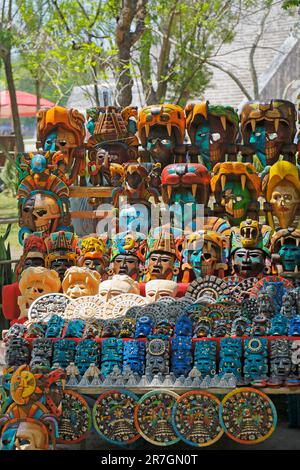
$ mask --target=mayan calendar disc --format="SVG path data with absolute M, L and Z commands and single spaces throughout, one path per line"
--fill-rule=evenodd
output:
M 67 307 L 64 314 L 64 318 L 69 319 L 75 319 L 90 320 L 99 317 L 99 311 L 102 307 L 103 301 L 100 296 L 84 296 L 79 298 L 72 300 Z
M 111 391 L 101 394 L 98 398 L 93 408 L 93 423 L 96 430 L 102 439 L 113 444 L 123 445 L 130 444 L 136 441 L 140 436 L 136 428 L 134 421 L 134 409 L 138 402 L 138 397 L 132 392 L 125 390 L 111 390 Z
M 224 433 L 219 421 L 219 410 L 220 402 L 217 397 L 209 393 L 200 391 L 190 391 L 180 396 L 174 406 L 172 414 L 172 421 L 175 432 L 183 441 L 190 445 L 201 447 L 209 446 L 219 440 Z
M 220 279 L 215 276 L 204 276 L 206 277 L 201 277 L 193 281 L 189 286 L 186 292 L 186 297 L 191 297 L 197 300 L 204 296 L 208 296 L 213 298 L 217 300 L 220 296 L 227 295 L 231 292 L 227 284 L 221 279 Z
M 128 309 L 134 306 L 142 306 L 148 303 L 145 297 L 139 295 L 133 294 L 128 294 L 124 293 L 114 297 L 108 301 L 102 311 L 104 318 L 115 318 L 125 316 Z
M 177 393 L 167 390 L 155 390 L 145 394 L 139 401 L 135 409 L 134 418 L 137 429 L 143 438 L 152 444 L 159 446 L 169 446 L 179 441 L 179 437 L 175 433 L 172 423 L 172 409 L 178 397 Z
M 242 444 L 257 444 L 269 438 L 275 429 L 277 421 L 277 413 L 274 405 L 267 395 L 260 391 L 252 388 L 240 388 L 232 391 L 223 398 L 220 408 L 219 416 L 222 427 L 227 435 L 233 440 Z
M 274 283 L 278 282 L 282 282 L 285 288 L 290 289 L 294 288 L 293 287 L 293 283 L 289 280 L 285 278 L 280 276 L 273 275 L 271 276 L 266 276 L 254 283 L 252 287 L 249 291 L 250 295 L 256 296 L 257 297 L 260 291 L 265 285 L 266 283 L 270 283 L 270 282 Z
M 80 442 L 85 439 L 90 431 L 92 423 L 92 416 L 87 402 L 81 395 L 71 390 L 64 391 L 64 396 L 62 402 L 62 413 L 59 419 L 59 437 L 57 442 L 63 444 L 74 444 Z
M 52 315 L 64 316 L 64 313 L 71 300 L 69 297 L 64 294 L 57 293 L 55 294 L 47 294 L 36 299 L 32 304 L 29 309 L 28 313 L 28 317 L 29 321 L 33 321 L 37 322 L 41 321 L 45 322 L 49 321 Z

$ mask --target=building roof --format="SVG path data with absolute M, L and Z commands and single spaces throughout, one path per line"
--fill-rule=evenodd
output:
M 295 45 L 299 44 L 299 39 L 293 37 L 293 33 L 297 18 L 282 9 L 279 3 L 272 5 L 264 26 L 262 36 L 255 53 L 254 59 L 260 90 L 267 87 L 270 79 L 282 66 L 287 55 L 295 51 Z M 251 96 L 253 96 L 253 85 L 251 77 L 249 55 L 254 40 L 261 31 L 261 21 L 265 11 L 256 7 L 256 11 L 244 13 L 235 29 L 236 35 L 232 43 L 223 45 L 218 52 L 218 55 L 211 60 L 234 73 L 248 91 Z M 214 103 L 237 106 L 245 99 L 245 96 L 236 83 L 225 73 L 217 68 L 211 67 L 213 73 L 213 77 L 210 84 L 205 91 L 204 98 Z

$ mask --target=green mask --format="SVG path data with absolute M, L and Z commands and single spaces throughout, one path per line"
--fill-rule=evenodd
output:
M 240 182 L 230 181 L 226 183 L 223 193 L 222 191 L 222 199 L 221 203 L 225 208 L 227 216 L 231 223 L 238 226 L 241 222 L 247 218 L 248 207 L 250 203 L 251 199 L 250 193 L 247 188 L 243 189 Z

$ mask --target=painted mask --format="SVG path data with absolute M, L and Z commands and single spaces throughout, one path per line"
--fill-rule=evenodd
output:
M 246 103 L 243 107 L 241 114 L 241 128 L 244 144 L 251 146 L 259 159 L 262 166 L 271 165 L 277 161 L 283 149 L 284 145 L 292 143 L 296 132 L 295 121 L 296 123 L 296 113 L 294 104 L 288 101 L 280 100 L 269 100 L 271 101 L 260 102 L 256 101 Z
M 166 104 L 158 105 L 147 106 L 141 109 L 138 118 L 138 133 L 142 146 L 147 149 L 150 153 L 152 160 L 161 164 L 163 167 L 172 162 L 173 158 L 173 151 L 176 146 L 183 144 L 185 131 L 185 118 L 183 109 L 179 105 Z
M 19 283 L 19 287 L 21 294 L 18 298 L 18 304 L 22 315 L 18 318 L 26 317 L 30 306 L 37 298 L 49 293 L 56 293 L 60 291 L 61 283 L 58 274 L 54 270 L 50 270 L 42 267 L 30 267 L 22 272 Z
M 261 191 L 261 181 L 254 166 L 249 163 L 231 162 L 224 162 L 215 166 L 213 170 L 214 174 L 211 180 L 211 188 L 217 203 L 224 210 L 231 225 L 237 226 L 248 217 L 255 219 L 257 216 L 259 205 L 257 201 Z M 256 215 L 254 217 L 252 213 Z
M 272 214 L 269 212 L 267 216 L 268 222 L 271 227 L 274 228 L 274 215 L 278 220 L 280 228 L 287 228 L 292 226 L 299 206 L 300 198 L 300 182 L 298 168 L 288 161 L 279 161 L 271 167 L 269 172 L 263 181 L 263 186 L 267 203 L 271 203 Z
M 233 268 L 235 273 L 245 278 L 252 277 L 256 277 L 264 271 L 265 265 L 265 256 L 262 250 L 258 249 L 251 249 L 240 248 L 235 251 L 232 258 L 232 262 Z
M 131 293 L 139 295 L 140 291 L 138 283 L 128 276 L 126 275 L 113 275 L 112 279 L 104 281 L 100 283 L 99 288 L 98 294 L 103 300 L 107 302 L 112 298 L 118 295 L 125 293 Z
M 230 153 L 229 146 L 235 143 L 238 131 L 238 115 L 231 106 L 226 107 L 218 105 L 211 105 L 207 102 L 200 103 L 191 103 L 187 105 L 185 109 L 187 121 L 187 130 L 192 143 L 197 146 L 204 163 L 208 170 L 212 170 L 213 166 L 217 163 L 225 160 L 226 153 Z
M 62 282 L 62 286 L 63 292 L 67 295 L 72 299 L 84 296 L 92 296 L 98 294 L 99 285 L 101 278 L 98 272 L 87 269 L 89 268 L 84 268 L 73 266 L 66 271 L 64 278 Z
M 287 181 L 283 181 L 274 187 L 271 197 L 270 201 L 274 213 L 278 219 L 281 228 L 285 228 L 293 222 L 298 206 L 300 202 L 299 191 Z
M 169 280 L 152 280 L 147 282 L 145 286 L 147 300 L 148 298 L 150 302 L 155 302 L 161 298 L 166 296 L 175 298 L 177 293 L 178 288 L 178 284 L 176 282 Z

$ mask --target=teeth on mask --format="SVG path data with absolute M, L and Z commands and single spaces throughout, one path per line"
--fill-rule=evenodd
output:
M 221 178 L 221 185 L 222 191 L 224 191 L 226 183 L 226 175 L 222 175 Z
M 172 126 L 171 123 L 168 123 L 167 126 L 168 135 L 171 137 L 172 130 Z
M 256 126 L 256 120 L 255 119 L 251 119 L 251 123 L 252 131 L 255 132 Z
M 192 193 L 193 197 L 195 197 L 197 192 L 197 186 L 198 188 L 197 184 L 193 184 L 192 187 Z
M 299 245 L 300 239 L 298 238 L 295 239 L 296 243 L 296 246 L 299 247 Z
M 246 175 L 241 175 L 241 182 L 242 188 L 244 191 L 246 184 Z
M 170 199 L 172 195 L 172 186 L 170 185 L 167 186 L 168 198 Z
M 281 246 L 283 246 L 285 241 L 283 236 L 282 238 L 281 236 L 280 242 L 281 240 Z
M 296 273 L 298 273 L 298 267 L 296 264 L 294 271 Z
M 220 118 L 224 131 L 226 131 L 226 127 L 227 125 L 226 120 L 226 116 L 221 116 Z

